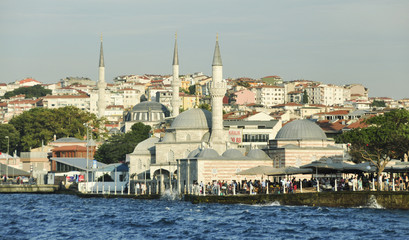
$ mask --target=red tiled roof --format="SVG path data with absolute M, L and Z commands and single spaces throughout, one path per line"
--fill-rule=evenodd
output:
M 338 121 L 331 123 L 331 122 L 327 120 L 322 120 L 324 121 L 317 121 L 316 123 L 320 126 L 322 130 L 327 131 L 340 131 L 346 126 L 342 124 L 342 121 Z
M 364 119 L 362 119 L 357 121 L 353 123 L 352 123 L 347 126 L 348 129 L 365 128 L 368 127 L 368 123 L 367 125 L 364 121 Z
M 334 111 L 326 113 L 324 114 L 328 115 L 346 115 L 350 112 L 347 110 L 336 110 L 338 111 Z
M 40 83 L 40 82 L 34 79 L 31 78 L 28 78 L 18 81 L 19 84 L 21 84 L 29 82 L 35 82 Z

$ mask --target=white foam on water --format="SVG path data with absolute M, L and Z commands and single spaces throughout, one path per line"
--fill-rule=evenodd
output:
M 360 206 L 355 208 L 363 208 L 380 209 L 385 209 L 385 208 L 381 206 L 381 205 L 377 203 L 376 197 L 373 195 L 372 194 L 368 200 L 367 204 L 364 206 Z
M 374 195 L 371 195 L 368 201 L 367 206 L 369 208 L 380 209 L 384 209 L 384 207 L 383 207 L 379 204 L 378 204 L 376 199 Z
M 176 191 L 172 191 L 168 189 L 166 190 L 162 193 L 161 198 L 162 199 L 170 201 L 177 201 L 181 200 L 180 194 Z

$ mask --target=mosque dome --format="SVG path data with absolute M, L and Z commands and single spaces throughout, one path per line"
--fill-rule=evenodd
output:
M 152 101 L 145 101 L 136 105 L 127 113 L 125 117 L 125 121 L 151 122 L 156 121 L 160 121 L 164 119 L 165 117 L 169 117 L 170 116 L 170 112 L 167 108 L 167 107 L 162 104 L 158 102 Z
M 252 160 L 270 160 L 270 158 L 263 150 L 259 149 L 253 149 L 248 152 L 247 157 Z
M 303 119 L 305 120 L 296 120 L 289 123 L 280 129 L 276 136 L 276 140 L 326 140 L 327 138 L 324 132 L 318 125 L 313 122 L 309 120 Z
M 133 152 L 133 154 L 149 154 L 154 153 L 155 149 L 155 143 L 159 142 L 159 138 L 155 137 L 151 137 L 139 143 L 135 148 Z
M 222 155 L 224 157 L 230 159 L 241 159 L 245 158 L 244 156 L 239 150 L 235 149 L 229 149 L 225 151 Z
M 212 159 L 216 159 L 220 158 L 220 156 L 214 149 L 208 148 L 204 148 L 206 149 L 202 149 L 200 153 L 195 157 L 199 158 Z
M 207 110 L 198 108 L 194 108 L 187 111 L 183 112 L 176 117 L 171 125 L 170 129 L 191 129 L 195 130 L 200 129 L 208 129 L 212 127 L 212 113 Z
M 202 151 L 198 148 L 194 150 L 188 154 L 187 158 L 194 158 Z

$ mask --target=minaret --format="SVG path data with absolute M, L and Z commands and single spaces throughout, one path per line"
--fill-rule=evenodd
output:
M 99 79 L 97 84 L 98 92 L 98 100 L 97 104 L 98 112 L 98 116 L 99 118 L 104 117 L 105 114 L 106 102 L 105 90 L 107 85 L 105 81 L 105 70 L 104 61 L 103 50 L 103 46 L 102 33 L 101 35 L 100 55 L 99 66 Z
M 225 96 L 227 84 L 223 81 L 222 70 L 222 62 L 219 47 L 218 41 L 218 37 L 216 37 L 216 43 L 213 60 L 212 67 L 212 81 L 210 86 L 210 90 L 212 109 L 212 131 L 210 141 L 212 146 L 216 150 L 223 151 L 216 146 L 224 146 L 225 141 L 223 129 L 223 97 Z
M 171 85 L 172 87 L 172 92 L 173 92 L 171 101 L 172 109 L 172 116 L 175 117 L 179 115 L 179 109 L 180 105 L 179 96 L 179 89 L 180 85 L 179 72 L 178 52 L 177 43 L 177 34 L 175 34 L 174 57 L 173 55 L 173 80 Z

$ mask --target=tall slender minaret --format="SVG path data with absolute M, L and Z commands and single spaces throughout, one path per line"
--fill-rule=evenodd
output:
M 173 55 L 173 80 L 171 85 L 172 87 L 172 92 L 173 92 L 171 101 L 172 109 L 172 116 L 175 117 L 179 115 L 179 109 L 180 105 L 179 96 L 179 89 L 180 85 L 179 72 L 178 52 L 177 43 L 177 34 L 175 34 L 174 57 Z
M 224 146 L 224 139 L 223 124 L 223 98 L 226 92 L 227 83 L 223 81 L 222 70 L 223 67 L 220 53 L 218 41 L 218 37 L 216 37 L 216 43 L 213 60 L 212 67 L 212 81 L 210 86 L 210 90 L 212 109 L 212 131 L 210 141 L 213 148 L 216 150 L 222 151 L 216 146 Z
M 100 55 L 99 66 L 99 79 L 97 84 L 98 92 L 98 100 L 97 104 L 98 112 L 98 116 L 99 118 L 104 117 L 105 114 L 106 102 L 105 90 L 107 85 L 105 81 L 105 68 L 104 63 L 103 48 L 103 44 L 102 33 L 101 35 Z

